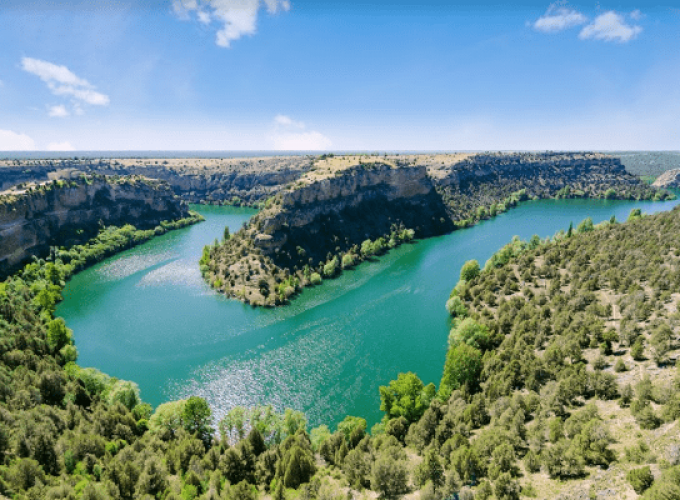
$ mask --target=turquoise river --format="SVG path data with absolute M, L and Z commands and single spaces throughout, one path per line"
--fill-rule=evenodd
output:
M 633 202 L 589 200 L 545 200 L 529 202 L 472 228 L 402 246 L 373 262 L 367 262 L 335 279 L 303 292 L 291 305 L 276 309 L 256 309 L 213 293 L 202 280 L 197 263 L 203 246 L 222 235 L 225 224 L 234 233 L 255 211 L 225 207 L 197 207 L 207 221 L 165 235 L 109 259 L 75 276 L 67 285 L 57 312 L 74 331 L 81 366 L 93 366 L 111 375 L 139 383 L 143 399 L 153 405 L 194 394 L 206 397 L 218 418 L 234 405 L 266 404 L 303 410 L 312 424 L 335 424 L 348 414 L 366 417 L 370 426 L 381 418 L 378 387 L 395 378 L 401 372 L 414 371 L 426 382 L 439 382 L 445 356 L 450 322 L 444 306 L 451 289 L 456 284 L 462 264 L 470 258 L 484 262 L 515 235 L 528 239 L 534 234 L 545 237 L 591 216 L 596 223 L 614 216 L 623 221 L 633 207 L 649 213 L 670 209 L 679 202 Z

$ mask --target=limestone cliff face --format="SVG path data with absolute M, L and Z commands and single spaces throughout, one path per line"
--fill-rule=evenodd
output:
M 676 188 L 680 187 L 680 169 L 673 169 L 665 172 L 656 179 L 652 186 L 659 188 Z
M 48 179 L 48 174 L 56 170 L 52 167 L 33 165 L 29 166 L 0 166 L 0 192 L 8 189 L 13 186 L 26 182 L 33 181 L 44 181 Z
M 522 176 L 533 176 L 542 185 L 561 190 L 568 182 L 584 184 L 599 180 L 615 179 L 630 184 L 638 182 L 635 176 L 627 173 L 619 158 L 593 153 L 516 153 L 479 154 L 472 156 L 452 165 L 437 168 L 433 166 L 429 169 L 433 178 L 441 185 L 462 185 L 472 182 L 478 182 L 488 178 L 502 179 Z
M 417 235 L 424 237 L 444 233 L 454 228 L 446 216 L 445 207 L 435 190 L 425 167 L 395 167 L 383 164 L 377 164 L 369 167 L 358 166 L 345 170 L 339 175 L 312 181 L 299 189 L 288 189 L 281 192 L 280 205 L 273 211 L 265 211 L 255 224 L 260 229 L 254 236 L 256 245 L 267 255 L 274 256 L 280 254 L 277 260 L 291 263 L 301 247 L 307 259 L 312 258 L 315 264 L 338 246 L 342 247 L 378 237 L 388 232 L 392 224 L 401 223 L 416 230 Z M 344 240 L 338 243 L 337 236 Z
M 64 246 L 85 241 L 95 235 L 101 225 L 116 225 L 131 224 L 142 229 L 154 227 L 164 220 L 174 220 L 185 216 L 189 213 L 185 205 L 175 197 L 170 187 L 163 183 L 138 179 L 115 182 L 99 178 L 59 184 L 47 184 L 32 191 L 0 197 L 0 275 L 4 276 L 20 268 L 22 264 L 33 256 L 43 257 L 48 254 L 50 246 Z

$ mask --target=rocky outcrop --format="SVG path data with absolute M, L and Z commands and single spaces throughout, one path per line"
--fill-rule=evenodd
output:
M 368 167 L 356 166 L 343 171 L 341 175 L 316 180 L 301 188 L 281 191 L 277 210 L 264 212 L 254 224 L 260 229 L 254 236 L 256 244 L 264 254 L 275 258 L 276 263 L 284 267 L 303 265 L 298 254 L 305 253 L 305 263 L 310 261 L 314 264 L 326 259 L 328 252 L 335 253 L 338 246 L 344 250 L 367 239 L 375 239 L 387 233 L 393 224 L 402 224 L 415 230 L 418 237 L 425 237 L 442 234 L 454 229 L 446 214 L 446 209 L 427 174 L 426 167 L 402 167 L 376 163 Z
M 131 224 L 140 229 L 154 228 L 162 221 L 179 219 L 188 215 L 188 210 L 185 204 L 177 198 L 167 184 L 140 178 L 111 180 L 102 176 L 67 182 L 55 181 L 32 187 L 28 190 L 0 195 L 0 276 L 5 276 L 18 269 L 33 256 L 43 257 L 47 255 L 51 246 L 67 246 L 83 242 L 94 236 L 102 225 L 118 225 Z
M 680 169 L 673 169 L 665 172 L 656 179 L 652 185 L 658 188 L 680 188 Z

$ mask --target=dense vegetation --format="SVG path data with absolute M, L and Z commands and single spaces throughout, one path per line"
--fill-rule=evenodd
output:
M 680 374 L 676 373 L 679 287 L 680 280 L 680 210 L 646 217 L 634 210 L 625 225 L 614 220 L 595 226 L 589 219 L 549 240 L 512 241 L 489 260 L 482 270 L 474 260 L 466 263 L 447 306 L 454 319 L 440 387 L 424 385 L 414 373 L 403 374 L 379 391 L 385 419 L 368 433 L 365 419 L 348 416 L 333 432 L 324 425 L 308 432 L 303 414 L 289 410 L 280 415 L 270 407 L 234 408 L 214 428 L 209 406 L 198 396 L 161 405 L 154 411 L 140 400 L 136 385 L 75 364 L 77 353 L 69 329 L 52 313 L 65 279 L 78 268 L 134 241 L 142 235 L 130 228 L 106 229 L 95 242 L 69 250 L 57 250 L 48 262 L 37 261 L 0 285 L 0 378 L 0 494 L 14 498 L 133 499 L 255 499 L 260 497 L 338 500 L 353 496 L 394 498 L 413 491 L 424 500 L 439 500 L 457 492 L 460 498 L 512 499 L 521 497 L 578 498 L 613 488 L 615 497 L 642 494 L 645 499 L 680 499 L 680 450 L 676 421 L 680 414 Z
M 305 286 L 312 286 L 321 284 L 323 280 L 336 277 L 342 270 L 352 268 L 363 261 L 383 254 L 389 250 L 414 239 L 415 231 L 400 225 L 393 224 L 388 233 L 375 239 L 367 239 L 358 244 L 346 245 L 344 252 L 339 245 L 333 253 L 329 252 L 323 261 L 315 262 L 311 258 L 307 259 L 305 250 L 298 246 L 297 252 L 301 263 L 292 267 L 283 269 L 278 266 L 255 245 L 252 239 L 244 237 L 243 232 L 232 236 L 227 231 L 221 241 L 216 240 L 212 245 L 205 246 L 199 264 L 202 273 L 212 287 L 255 305 L 272 306 L 284 304 Z M 273 280 L 257 279 L 264 274 L 273 275 Z M 241 288 L 237 285 L 243 281 Z

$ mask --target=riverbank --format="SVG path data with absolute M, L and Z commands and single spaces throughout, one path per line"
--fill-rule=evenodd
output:
M 650 213 L 670 209 L 679 202 L 641 202 L 573 199 L 528 201 L 514 209 L 464 230 L 404 245 L 316 287 L 304 290 L 287 308 L 256 309 L 215 293 L 203 282 L 197 265 L 204 243 L 222 235 L 225 225 L 234 233 L 255 211 L 222 207 L 194 207 L 207 217 L 204 223 L 162 236 L 74 276 L 64 291 L 65 301 L 59 304 L 57 312 L 75 332 L 83 366 L 94 366 L 112 375 L 139 382 L 144 399 L 154 405 L 196 394 L 206 398 L 218 419 L 235 405 L 251 406 L 268 402 L 280 409 L 288 407 L 305 412 L 311 424 L 335 424 L 349 414 L 365 417 L 370 426 L 381 419 L 378 387 L 395 378 L 399 372 L 414 371 L 427 383 L 440 381 L 450 323 L 444 304 L 465 260 L 476 259 L 483 263 L 516 235 L 528 240 L 534 233 L 543 238 L 591 216 L 596 223 L 614 216 L 624 221 L 633 207 Z

